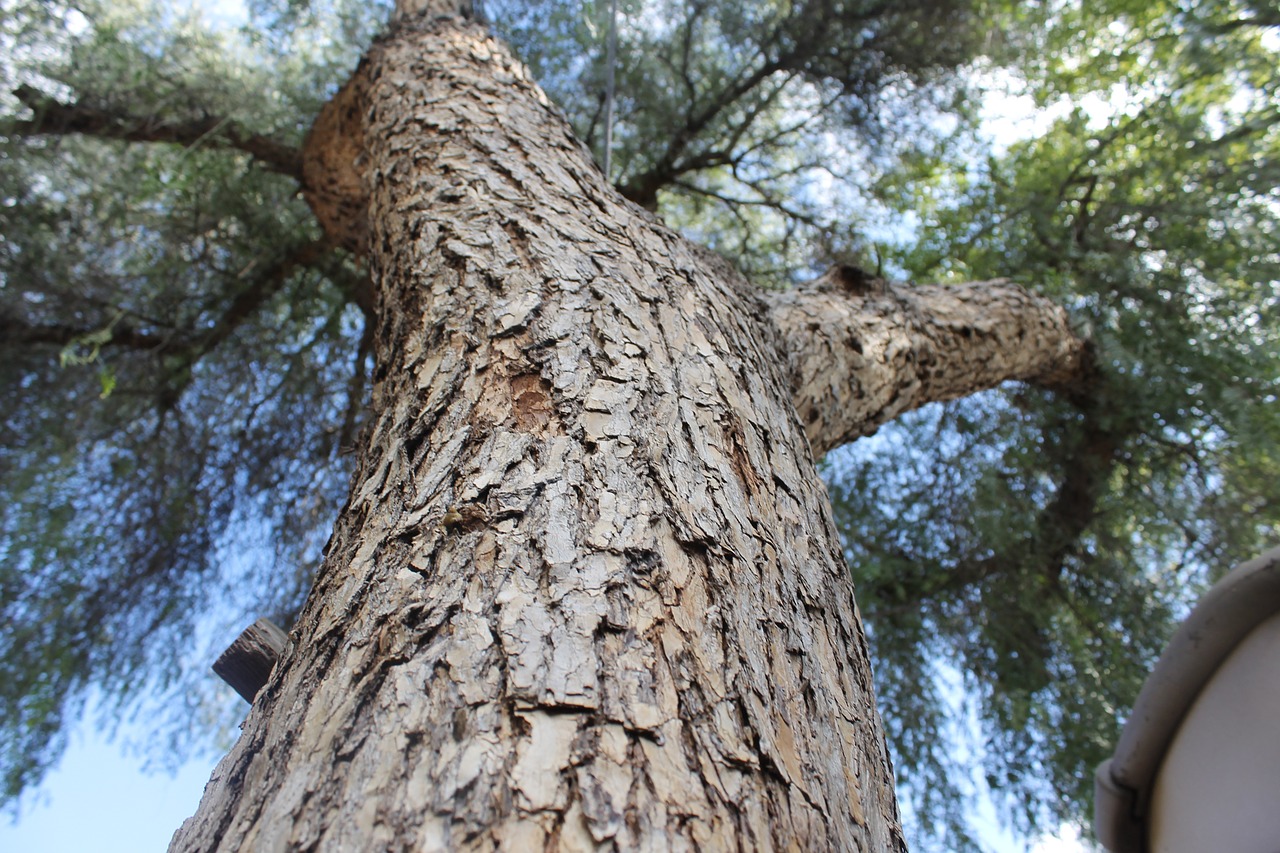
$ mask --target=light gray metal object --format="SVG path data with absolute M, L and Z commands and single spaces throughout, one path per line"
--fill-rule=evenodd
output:
M 1113 853 L 1146 853 L 1150 849 L 1154 798 L 1161 768 L 1195 704 L 1220 669 L 1254 631 L 1280 613 L 1280 548 L 1275 548 L 1235 569 L 1207 592 L 1173 636 L 1142 689 L 1111 758 L 1098 767 L 1095 776 L 1095 831 L 1100 841 Z M 1280 725 L 1280 707 L 1274 717 Z M 1242 731 L 1237 736 L 1248 737 L 1250 733 Z

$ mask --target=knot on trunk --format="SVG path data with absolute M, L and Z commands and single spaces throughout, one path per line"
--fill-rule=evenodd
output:
M 303 145 L 302 156 L 303 194 L 325 232 L 338 244 L 361 257 L 367 252 L 368 215 L 368 193 L 364 181 L 364 131 L 368 84 L 366 66 L 363 61 L 351 78 L 321 110 Z

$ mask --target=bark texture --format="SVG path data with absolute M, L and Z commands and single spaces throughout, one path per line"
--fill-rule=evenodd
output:
M 884 284 L 877 288 L 850 289 L 838 269 L 805 287 L 769 295 L 770 314 L 785 339 L 796 408 L 817 455 L 866 435 L 905 412 L 930 402 L 959 398 L 1010 380 L 1024 380 L 1051 387 L 1065 387 L 1078 379 L 1086 368 L 1086 344 L 1073 333 L 1064 309 L 1004 280 L 949 286 Z
M 379 41 L 368 57 L 362 164 L 369 192 L 369 253 L 378 293 L 374 411 L 349 498 L 290 648 L 172 850 L 720 850 L 901 850 L 890 767 L 874 702 L 865 642 L 827 498 L 794 407 L 779 337 L 762 302 L 727 265 L 693 247 L 616 194 L 524 71 L 476 27 L 438 18 Z

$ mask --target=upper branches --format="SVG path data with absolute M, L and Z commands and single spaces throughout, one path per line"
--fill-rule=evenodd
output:
M 291 276 L 304 268 L 325 269 L 329 264 L 333 246 L 326 238 L 299 244 L 241 277 L 240 288 L 230 296 L 213 322 L 197 328 L 155 322 L 140 323 L 126 317 L 123 311 L 102 305 L 100 309 L 114 310 L 115 316 L 104 324 L 45 322 L 30 319 L 13 312 L 0 310 L 0 331 L 9 345 L 51 345 L 61 348 L 64 358 L 95 360 L 100 350 L 118 349 L 145 352 L 161 360 L 165 367 L 158 377 L 155 393 L 164 408 L 171 406 L 191 379 L 193 366 L 221 345 L 283 290 Z
M 22 136 L 79 134 L 135 142 L 157 142 L 178 144 L 186 147 L 209 145 L 242 151 L 267 168 L 302 181 L 301 157 L 298 149 L 265 135 L 248 132 L 235 121 L 207 115 L 178 119 L 161 116 L 138 116 L 81 101 L 65 103 L 40 92 L 27 84 L 15 90 L 14 95 L 34 112 L 32 119 L 10 122 L 0 132 Z

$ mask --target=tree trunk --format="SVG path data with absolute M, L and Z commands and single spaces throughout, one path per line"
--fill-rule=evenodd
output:
M 725 262 L 696 248 L 617 195 L 523 69 L 478 27 L 450 18 L 406 20 L 374 46 L 348 94 L 362 116 L 361 165 L 368 194 L 366 240 L 377 293 L 374 409 L 350 492 L 291 646 L 171 850 L 687 849 L 900 850 L 903 844 L 863 633 L 830 509 L 793 396 L 798 361 L 766 304 Z

